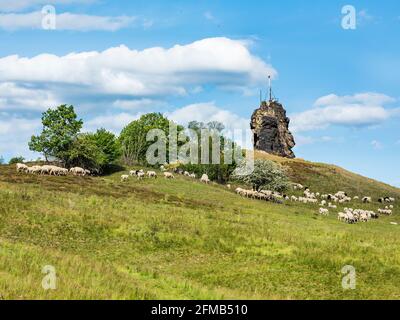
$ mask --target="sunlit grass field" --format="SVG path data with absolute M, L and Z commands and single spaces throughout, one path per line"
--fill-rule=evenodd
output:
M 240 198 L 231 190 L 217 184 L 207 185 L 182 176 L 174 180 L 156 179 L 139 181 L 133 178 L 124 184 L 120 182 L 121 173 L 103 177 L 54 177 L 17 174 L 14 167 L 0 165 L 0 298 L 5 299 L 400 299 L 400 226 L 390 222 L 400 223 L 400 207 L 396 202 L 393 216 L 353 225 L 337 221 L 335 209 L 328 218 L 316 215 L 319 206 L 287 202 L 282 205 Z M 355 208 L 370 208 L 375 210 L 381 207 L 376 201 L 380 196 L 393 196 L 400 200 L 400 190 L 350 173 L 337 167 L 296 160 L 273 159 L 286 166 L 293 181 L 309 186 L 313 191 L 326 192 L 346 191 L 352 196 L 373 196 L 374 204 L 366 205 L 356 201 L 346 205 Z M 57 290 L 44 290 L 41 285 L 44 265 L 54 265 L 57 275 Z M 343 275 L 340 270 L 346 265 L 355 266 L 357 274 L 356 290 L 344 290 L 341 284 Z

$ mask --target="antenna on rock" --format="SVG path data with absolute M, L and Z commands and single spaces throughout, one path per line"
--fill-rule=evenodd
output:
M 272 86 L 271 81 L 271 77 L 269 74 L 268 78 L 269 90 L 269 101 L 272 102 Z

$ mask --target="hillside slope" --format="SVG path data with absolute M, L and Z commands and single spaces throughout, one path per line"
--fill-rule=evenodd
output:
M 329 217 L 316 216 L 317 206 L 294 203 L 280 205 L 241 198 L 223 186 L 202 184 L 189 178 L 179 177 L 173 181 L 161 179 L 139 181 L 132 179 L 126 183 L 120 183 L 120 173 L 105 177 L 52 177 L 17 174 L 14 167 L 0 166 L 0 293 L 2 299 L 73 299 L 309 299 L 325 299 L 400 298 L 400 227 L 389 222 L 400 222 L 397 202 L 394 215 L 362 224 L 350 225 L 338 222 L 334 213 Z M 334 192 L 342 189 L 352 195 L 391 196 L 400 197 L 400 190 L 353 174 L 336 167 L 297 160 L 290 160 L 276 159 L 292 169 L 290 174 L 294 181 L 310 186 L 313 190 Z M 346 265 L 353 265 L 357 272 L 357 290 L 343 290 L 341 268 Z M 42 287 L 42 268 L 46 265 L 54 266 L 57 273 L 57 289 L 45 291 Z M 378 203 L 368 205 L 354 202 L 353 207 L 377 209 Z

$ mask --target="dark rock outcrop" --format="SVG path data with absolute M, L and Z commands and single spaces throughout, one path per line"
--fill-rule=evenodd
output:
M 263 101 L 259 109 L 255 110 L 251 119 L 251 127 L 254 137 L 254 146 L 256 150 L 259 150 L 276 155 L 289 158 L 295 158 L 295 154 L 291 149 L 295 146 L 295 142 L 293 136 L 289 130 L 289 119 L 286 115 L 286 111 L 282 105 L 276 101 L 269 101 L 267 102 Z

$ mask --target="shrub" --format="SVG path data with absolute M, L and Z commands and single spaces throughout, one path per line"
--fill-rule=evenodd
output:
M 254 190 L 259 191 L 264 188 L 273 191 L 282 192 L 286 190 L 289 186 L 289 180 L 285 173 L 280 165 L 272 161 L 268 160 L 263 160 L 259 159 L 254 161 L 254 170 L 249 174 L 242 175 L 238 174 L 242 168 L 243 170 L 246 163 L 242 163 L 238 168 L 239 170 L 233 176 L 234 179 L 238 181 L 252 186 Z
M 25 158 L 21 156 L 19 157 L 14 157 L 9 160 L 9 163 L 10 165 L 19 163 L 23 163 L 25 159 L 23 159 Z

